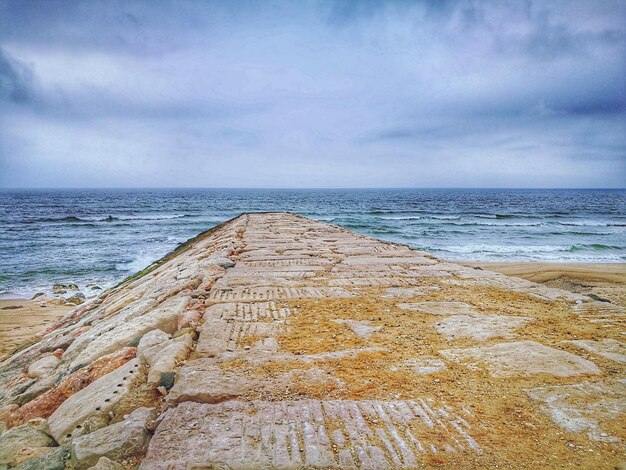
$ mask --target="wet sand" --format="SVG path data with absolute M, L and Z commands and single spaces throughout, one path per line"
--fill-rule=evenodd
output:
M 466 265 L 494 271 L 510 276 L 522 278 L 531 281 L 544 284 L 550 287 L 558 288 L 585 295 L 594 295 L 601 299 L 607 300 L 616 305 L 626 306 L 626 263 L 559 263 L 525 262 L 492 263 L 480 262 L 465 262 Z
M 6 300 L 0 300 L 0 361 L 12 351 L 21 345 L 28 342 L 38 333 L 46 329 L 63 316 L 74 307 L 20 299 Z

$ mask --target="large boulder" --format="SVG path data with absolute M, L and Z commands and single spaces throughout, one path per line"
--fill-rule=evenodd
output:
M 136 352 L 135 348 L 123 348 L 115 353 L 102 357 L 91 364 L 63 378 L 60 383 L 31 401 L 25 404 L 16 410 L 12 408 L 12 413 L 8 415 L 10 424 L 14 426 L 22 424 L 36 417 L 48 418 L 66 399 L 83 389 L 96 380 L 108 374 L 129 361 L 135 358 Z
M 113 352 L 138 340 L 146 333 L 155 329 L 159 329 L 171 334 L 177 330 L 178 316 L 184 309 L 190 299 L 187 295 L 166 300 L 153 310 L 147 313 L 140 315 L 119 323 L 116 327 L 97 336 L 87 344 L 85 348 L 72 359 L 71 367 L 89 363 L 102 356 Z M 64 357 L 70 355 L 69 348 Z
M 150 440 L 151 434 L 147 427 L 148 422 L 156 418 L 157 414 L 154 408 L 138 408 L 129 415 L 124 421 L 114 424 L 77 438 L 73 440 L 71 447 L 71 460 L 76 469 L 87 468 L 97 464 L 102 456 L 117 461 L 136 455 L 144 453 Z
M 110 419 L 109 413 L 132 389 L 141 379 L 139 359 L 134 359 L 114 371 L 98 379 L 63 402 L 49 418 L 50 433 L 60 443 L 65 443 L 77 437 L 108 425 Z
M 149 367 L 147 382 L 154 384 L 160 382 L 162 374 L 173 371 L 178 363 L 187 358 L 193 348 L 193 334 L 189 333 L 165 341 L 154 345 L 148 348 L 143 348 L 141 342 L 138 348 L 139 356 Z M 151 336 L 145 343 L 152 343 L 151 339 L 158 335 L 160 339 L 165 338 L 161 335 L 156 334 L 152 335 L 152 331 L 143 337 Z
M 106 457 L 102 457 L 98 460 L 97 464 L 89 468 L 89 470 L 125 470 L 124 466 Z
M 17 470 L 64 470 L 66 467 L 66 462 L 70 455 L 68 446 L 59 446 L 61 447 L 50 448 L 51 451 L 22 463 L 14 468 Z
M 42 358 L 36 361 L 29 366 L 28 371 L 28 375 L 33 378 L 38 378 L 42 376 L 46 375 L 56 368 L 60 361 L 58 358 L 53 355 L 49 355 Z
M 30 424 L 27 424 L 11 429 L 0 436 L 0 469 L 3 466 L 12 466 L 25 460 L 24 456 L 30 452 L 39 454 L 40 452 L 33 449 L 47 448 L 56 446 L 56 442 L 52 437 L 42 430 Z

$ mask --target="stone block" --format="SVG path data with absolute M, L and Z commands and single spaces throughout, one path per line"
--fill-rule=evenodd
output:
M 134 359 L 114 371 L 100 378 L 64 401 L 49 418 L 50 431 L 53 437 L 60 443 L 64 443 L 84 434 L 108 425 L 109 420 L 108 413 L 141 379 L 139 359 Z
M 512 330 L 518 328 L 532 320 L 527 317 L 492 315 L 477 315 L 455 315 L 443 318 L 436 323 L 435 327 L 436 331 L 450 339 L 463 338 L 470 338 L 476 340 L 484 340 L 497 337 L 510 338 L 514 337 Z
M 501 343 L 490 346 L 479 347 L 464 349 L 452 349 L 440 351 L 443 356 L 450 360 L 462 363 L 472 360 L 483 363 L 494 377 L 503 377 L 526 376 L 538 374 L 546 374 L 558 377 L 569 377 L 581 375 L 595 375 L 600 374 L 600 369 L 593 363 L 576 355 L 532 341 L 521 341 L 517 342 Z M 469 367 L 478 368 L 476 363 L 469 363 Z
M 122 421 L 74 439 L 71 445 L 71 461 L 75 468 L 82 469 L 90 467 L 97 464 L 102 456 L 114 460 L 122 460 L 129 457 L 143 454 L 149 442 L 151 435 L 147 427 L 148 422 L 156 418 L 158 413 L 152 408 L 138 408 Z

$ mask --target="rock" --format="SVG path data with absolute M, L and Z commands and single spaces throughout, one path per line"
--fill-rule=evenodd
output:
M 71 367 L 81 364 L 88 363 L 106 354 L 116 351 L 122 347 L 126 346 L 134 340 L 138 341 L 144 335 L 152 330 L 159 329 L 167 333 L 174 333 L 177 329 L 177 321 L 179 313 L 183 311 L 189 300 L 189 296 L 176 296 L 166 300 L 148 312 L 118 323 L 111 329 L 103 331 L 99 330 L 95 332 L 88 331 L 75 341 L 87 344 L 82 351 L 75 349 L 74 344 L 64 353 L 64 359 L 72 358 Z
M 146 427 L 149 421 L 156 419 L 157 414 L 154 408 L 142 408 L 135 410 L 123 421 L 74 439 L 71 445 L 71 460 L 77 469 L 86 468 L 97 464 L 101 457 L 118 460 L 143 453 L 148 445 L 151 435 Z
M 93 431 L 107 425 L 110 419 L 109 412 L 129 391 L 141 378 L 139 359 L 133 359 L 114 371 L 98 379 L 85 388 L 76 393 L 63 402 L 49 418 L 49 423 L 52 436 L 60 443 L 64 443 L 79 436 Z
M 68 459 L 70 454 L 68 446 L 59 446 L 61 447 L 50 448 L 50 451 L 42 455 L 22 463 L 16 467 L 16 470 L 64 470 L 66 467 L 66 462 Z
M 445 363 L 441 360 L 436 358 L 423 357 L 421 358 L 416 358 L 407 360 L 402 363 L 402 367 L 408 369 L 417 374 L 421 375 L 425 375 L 434 373 L 442 371 L 446 369 Z
M 72 284 L 69 284 L 65 287 L 69 290 L 78 291 L 79 289 L 79 288 L 76 284 L 70 283 Z
M 421 468 L 420 461 L 434 455 L 439 459 L 470 450 L 481 452 L 480 447 L 471 436 L 471 425 L 461 418 L 462 412 L 447 404 L 441 404 L 428 400 L 414 400 L 376 401 L 372 400 L 350 401 L 327 401 L 307 400 L 272 402 L 255 401 L 251 402 L 231 401 L 215 405 L 186 402 L 165 412 L 149 445 L 147 454 L 139 468 L 145 470 L 206 468 L 231 469 L 280 468 L 287 469 L 312 468 L 364 468 L 377 469 L 400 468 Z
M 66 299 L 66 304 L 73 305 L 78 305 L 82 304 L 85 300 L 84 301 L 84 296 L 81 298 L 76 295 L 75 295 Z
M 45 296 L 45 293 L 41 292 L 39 292 L 35 294 L 31 299 L 31 300 L 35 300 L 40 297 Z
M 30 424 L 26 424 L 21 426 L 11 429 L 0 436 L 0 467 L 3 465 L 14 465 L 18 462 L 19 453 L 29 449 L 56 446 L 56 441 L 46 433 L 38 429 L 34 426 Z
M 192 309 L 193 310 L 188 310 L 182 313 L 178 318 L 178 322 L 177 326 L 179 330 L 184 329 L 190 327 L 196 327 L 199 323 L 202 316 L 202 312 L 198 310 Z
M 57 377 L 56 375 L 51 373 L 49 375 L 39 378 L 25 390 L 21 393 L 14 399 L 14 403 L 19 405 L 23 405 L 30 402 L 38 397 L 47 391 L 54 387 Z
M 189 401 L 214 404 L 233 400 L 252 391 L 264 393 L 275 393 L 279 391 L 284 391 L 296 383 L 304 390 L 315 387 L 341 388 L 343 382 L 319 368 L 293 369 L 276 374 L 271 380 L 264 380 L 263 378 L 245 374 L 241 374 L 220 366 L 219 360 L 203 358 L 187 362 L 184 367 L 178 369 L 176 375 L 176 382 L 167 397 L 168 403 L 173 404 Z
M 67 286 L 62 284 L 54 284 L 52 288 L 53 293 L 56 294 L 65 294 L 67 290 Z
M 53 451 L 56 447 L 33 447 L 31 448 L 24 448 L 19 450 L 15 455 L 14 459 L 15 465 L 19 465 L 30 461 L 46 455 Z
M 149 362 L 150 368 L 148 374 L 147 382 L 152 384 L 160 382 L 162 374 L 173 371 L 179 361 L 187 358 L 192 349 L 193 343 L 193 335 L 188 334 L 168 341 L 163 345 L 152 347 L 156 351 L 147 353 L 151 356 Z
M 461 362 L 472 359 L 484 364 L 494 377 L 506 377 L 525 376 L 544 373 L 559 377 L 569 377 L 579 375 L 595 375 L 601 373 L 600 369 L 591 362 L 573 354 L 532 341 L 518 341 L 520 342 L 500 343 L 490 346 L 461 349 L 442 350 L 441 354 L 452 361 Z
M 371 326 L 369 321 L 345 320 L 338 319 L 334 321 L 340 324 L 344 324 L 352 330 L 355 335 L 363 339 L 369 339 L 373 333 L 378 331 L 383 328 L 380 326 Z
M 206 264 L 211 264 L 219 266 L 226 269 L 231 268 L 235 266 L 235 262 L 232 260 L 228 258 L 224 257 L 212 257 L 205 260 L 204 260 Z
M 450 339 L 463 338 L 470 338 L 476 340 L 485 340 L 491 338 L 499 337 L 510 338 L 516 336 L 512 332 L 513 329 L 519 328 L 532 320 L 528 317 L 496 315 L 487 315 L 475 314 L 473 315 L 454 315 L 441 319 L 435 326 L 436 331 Z
M 195 329 L 190 327 L 186 327 L 179 330 L 175 332 L 172 336 L 172 338 L 176 338 L 187 334 L 191 334 L 196 340 L 197 334 Z
M 223 369 L 213 360 L 201 360 L 190 361 L 182 368 L 177 371 L 178 379 L 167 398 L 170 403 L 180 403 L 186 401 L 193 401 L 207 403 L 218 403 L 235 398 L 255 388 L 258 384 L 253 378 L 244 376 Z
M 170 335 L 158 329 L 155 329 L 143 335 L 137 346 L 137 357 L 144 362 L 149 363 L 151 358 L 150 351 L 153 351 L 153 355 L 158 349 L 151 349 L 156 346 L 158 348 L 170 339 Z
M 599 341 L 591 340 L 576 340 L 564 341 L 565 343 L 569 343 L 593 353 L 614 361 L 621 363 L 626 363 L 626 346 L 622 343 L 613 339 L 604 339 Z
M 125 470 L 124 466 L 106 457 L 102 457 L 98 460 L 97 464 L 89 468 L 89 470 Z
M 528 397 L 541 403 L 540 410 L 544 413 L 556 424 L 569 433 L 586 433 L 591 440 L 598 441 L 620 443 L 624 441 L 619 437 L 619 431 L 612 436 L 602 428 L 612 421 L 616 424 L 623 421 L 623 417 L 626 412 L 626 380 L 606 380 L 595 383 L 586 382 L 562 385 L 554 385 L 527 390 Z
M 450 301 L 444 302 L 425 302 L 403 303 L 396 304 L 397 307 L 403 310 L 418 311 L 434 315 L 473 315 L 477 313 L 472 306 L 462 302 Z
M 166 390 L 170 390 L 173 386 L 175 382 L 175 372 L 164 372 L 160 374 L 160 379 L 158 383 L 158 389 L 162 388 Z
M 49 373 L 56 368 L 60 361 L 56 356 L 50 355 L 42 358 L 31 364 L 28 369 L 28 375 L 33 378 L 38 378 Z
M 7 416 L 12 425 L 18 425 L 37 417 L 47 418 L 68 398 L 101 377 L 105 376 L 135 357 L 136 353 L 135 348 L 124 348 L 119 351 L 101 358 L 86 367 L 82 368 L 62 379 L 59 384 L 44 393 L 16 410 L 15 406 Z

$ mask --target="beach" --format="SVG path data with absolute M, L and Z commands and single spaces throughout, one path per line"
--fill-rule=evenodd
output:
M 556 263 L 534 262 L 468 262 L 467 265 L 489 270 L 543 284 L 548 286 L 586 295 L 593 295 L 617 305 L 626 306 L 626 263 Z
M 36 335 L 52 325 L 74 307 L 61 304 L 57 304 L 50 302 L 41 302 L 23 299 L 2 299 L 0 303 L 0 360 L 17 348 L 32 341 Z

